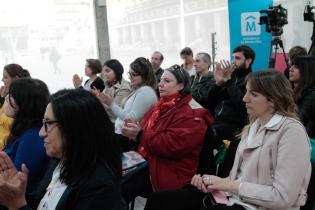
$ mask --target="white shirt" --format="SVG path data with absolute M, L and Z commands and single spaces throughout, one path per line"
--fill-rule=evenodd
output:
M 46 192 L 44 196 L 40 202 L 38 208 L 38 210 L 55 210 L 58 203 L 63 194 L 67 187 L 67 185 L 63 183 L 61 183 L 60 178 L 59 180 L 60 174 L 61 164 L 59 163 L 55 169 L 52 176 L 52 179 L 46 190 Z

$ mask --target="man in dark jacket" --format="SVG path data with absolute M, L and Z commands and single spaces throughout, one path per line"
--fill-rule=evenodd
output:
M 250 47 L 243 45 L 236 47 L 233 51 L 232 60 L 232 67 L 229 62 L 224 60 L 217 65 L 215 71 L 214 70 L 215 85 L 210 89 L 208 97 L 208 103 L 207 105 L 210 112 L 215 117 L 215 121 L 213 125 L 213 129 L 215 137 L 214 141 L 214 145 L 217 149 L 222 144 L 222 140 L 226 139 L 231 141 L 232 145 L 230 145 L 231 160 L 228 160 L 228 166 L 224 166 L 224 171 L 220 175 L 228 175 L 228 172 L 233 163 L 237 141 L 235 135 L 240 133 L 247 121 L 247 113 L 243 99 L 245 92 L 245 77 L 252 71 L 251 67 L 255 57 L 255 52 Z
M 191 82 L 191 86 L 192 94 L 193 98 L 201 105 L 205 108 L 207 108 L 209 91 L 212 86 L 214 86 L 215 82 L 213 74 L 214 73 L 209 71 L 209 68 L 211 64 L 211 58 L 209 54 L 207 53 L 202 52 L 197 54 L 195 59 L 194 64 L 196 71 L 196 75 L 192 75 L 190 78 Z

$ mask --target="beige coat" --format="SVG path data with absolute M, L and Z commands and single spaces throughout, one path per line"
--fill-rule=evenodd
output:
M 106 85 L 104 90 L 102 91 L 105 93 L 110 95 L 114 98 L 114 102 L 121 107 L 124 100 L 131 92 L 131 87 L 129 82 L 123 79 L 122 79 L 121 83 L 117 83 L 111 87 L 109 87 Z M 105 107 L 108 114 L 112 122 L 115 122 L 116 118 L 117 118 L 110 108 L 111 107 Z
M 311 172 L 310 153 L 310 147 L 307 134 L 302 124 L 296 120 L 286 117 L 281 117 L 277 123 L 270 127 L 264 127 L 259 129 L 250 143 L 247 145 L 248 132 L 244 132 L 242 139 L 238 147 L 233 167 L 230 174 L 230 179 L 236 180 L 239 175 L 241 176 L 241 183 L 239 189 L 239 197 L 243 202 L 256 205 L 258 209 L 288 209 L 304 205 L 307 197 L 306 192 L 310 177 Z M 242 163 L 244 164 L 241 168 Z

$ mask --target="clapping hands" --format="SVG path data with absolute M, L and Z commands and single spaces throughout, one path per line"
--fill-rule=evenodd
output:
M 11 209 L 18 209 L 26 205 L 25 194 L 27 182 L 28 174 L 28 170 L 24 164 L 22 165 L 20 173 L 17 171 L 13 163 L 6 153 L 0 151 L 0 204 L 5 206 Z
M 231 65 L 229 61 L 225 60 L 223 60 L 219 62 L 221 63 L 217 63 L 214 71 L 214 75 L 216 83 L 219 86 L 223 85 L 225 82 L 231 79 L 231 76 L 234 71 L 234 69 Z

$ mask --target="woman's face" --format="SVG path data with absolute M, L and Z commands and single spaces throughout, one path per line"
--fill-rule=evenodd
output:
M 298 83 L 300 79 L 300 70 L 296 65 L 292 65 L 289 70 L 289 80 L 294 83 Z
M 111 83 L 115 82 L 116 81 L 116 77 L 115 73 L 112 69 L 105 65 L 103 68 L 103 71 L 106 78 L 106 82 Z
M 174 94 L 179 93 L 179 91 L 183 89 L 183 84 L 178 84 L 176 79 L 174 75 L 170 72 L 165 70 L 161 77 L 160 83 L 159 84 L 159 88 L 160 96 L 169 96 Z
M 6 70 L 3 70 L 3 76 L 2 80 L 4 84 L 5 88 L 9 89 L 9 88 L 11 84 L 14 79 L 15 78 L 13 78 L 8 74 Z
M 128 73 L 129 74 L 129 78 L 132 86 L 138 88 L 136 87 L 140 87 L 142 86 L 144 82 L 142 76 L 139 74 L 135 72 L 131 69 L 130 69 Z
M 59 128 L 58 123 L 58 122 L 54 116 L 54 113 L 53 113 L 51 104 L 49 103 L 47 106 L 44 116 L 42 129 L 41 127 L 39 134 L 44 140 L 44 146 L 46 150 L 46 154 L 50 157 L 61 159 L 62 157 L 63 152 L 62 135 Z
M 274 104 L 270 101 L 263 95 L 260 93 L 253 90 L 252 90 L 251 86 L 249 82 L 247 82 L 246 87 L 246 93 L 244 97 L 243 98 L 243 102 L 244 100 L 246 106 L 247 112 L 250 116 L 257 118 L 264 119 L 267 117 L 265 116 L 270 116 L 274 111 Z
M 85 75 L 89 77 L 91 77 L 93 74 L 92 70 L 89 66 L 88 63 L 86 63 L 85 68 Z
M 7 107 L 6 105 L 5 114 L 9 117 L 14 118 L 14 117 L 19 109 L 18 106 L 15 101 L 14 98 L 9 95 L 7 95 L 5 99 L 6 101 Z

